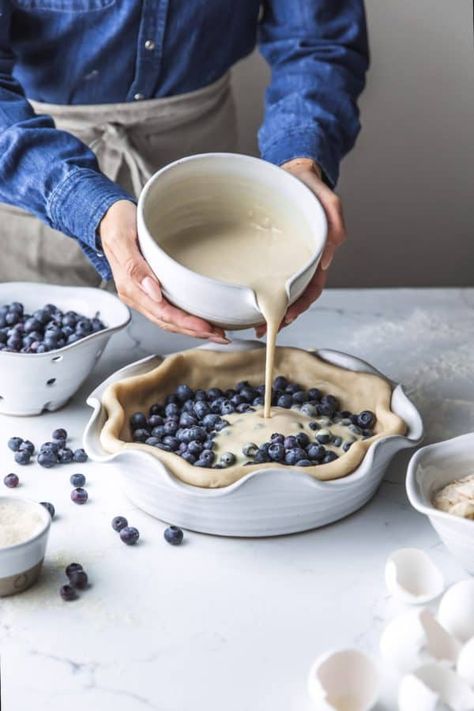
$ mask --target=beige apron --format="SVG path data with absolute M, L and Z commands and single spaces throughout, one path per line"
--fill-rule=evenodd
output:
M 200 90 L 172 97 L 126 103 L 83 106 L 46 104 L 30 101 L 36 113 L 48 114 L 53 117 L 56 127 L 67 131 L 86 143 L 96 154 L 101 170 L 137 198 L 147 178 L 162 166 L 185 155 L 211 151 L 237 151 L 236 119 L 229 72 L 216 82 Z M 75 285 L 101 286 L 101 278 L 83 254 L 77 242 L 52 229 L 25 211 L 0 203 L 0 238 L 1 242 L 0 281 L 20 280 Z

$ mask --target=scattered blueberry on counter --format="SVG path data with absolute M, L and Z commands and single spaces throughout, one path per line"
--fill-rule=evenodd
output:
M 214 451 L 216 434 L 230 424 L 224 417 L 231 414 L 252 411 L 263 405 L 264 385 L 252 386 L 246 381 L 241 381 L 232 389 L 213 388 L 193 391 L 187 384 L 180 385 L 161 402 L 154 403 L 147 412 L 135 412 L 130 418 L 131 437 L 134 442 L 146 444 L 177 455 L 193 466 L 221 469 L 235 465 L 237 458 L 234 452 L 225 452 L 217 459 Z M 273 382 L 272 395 L 272 405 L 287 409 L 294 409 L 313 419 L 308 426 L 315 433 L 313 442 L 304 431 L 290 437 L 275 433 L 269 442 L 258 445 L 252 441 L 243 447 L 242 453 L 248 460 L 246 464 L 274 462 L 292 466 L 312 466 L 330 463 L 348 451 L 357 437 L 367 438 L 373 436 L 376 417 L 372 411 L 365 411 L 355 414 L 342 409 L 338 398 L 314 388 L 307 389 L 278 375 Z M 347 428 L 347 437 L 336 436 L 328 428 L 334 424 Z M 327 446 L 342 450 L 338 454 Z
M 88 499 L 88 494 L 86 490 L 81 487 L 79 487 L 72 490 L 71 495 L 71 500 L 78 505 L 82 505 L 86 503 Z
M 105 328 L 104 324 L 97 315 L 92 319 L 73 311 L 62 312 L 56 305 L 48 304 L 30 314 L 25 313 L 24 306 L 18 302 L 0 306 L 0 351 L 33 354 L 45 353 L 63 348 Z
M 67 442 L 68 434 L 65 429 L 59 428 L 52 433 L 52 440 L 41 444 L 36 459 L 37 463 L 44 468 L 50 468 L 56 466 L 57 464 L 84 463 L 88 460 L 88 456 L 84 449 L 81 448 L 74 450 L 66 446 Z M 12 437 L 8 442 L 8 446 L 14 453 L 15 462 L 20 465 L 26 465 L 30 463 L 32 458 L 35 454 L 35 446 L 30 440 L 24 440 L 20 437 Z
M 183 540 L 184 535 L 182 529 L 176 526 L 172 525 L 165 529 L 164 533 L 164 537 L 166 541 L 170 544 L 175 546 L 181 544 Z
M 77 590 L 85 590 L 88 586 L 89 583 L 87 574 L 80 563 L 71 563 L 66 567 L 65 572 L 68 579 L 69 583 L 62 585 L 59 592 L 62 599 L 66 601 L 71 601 L 78 598 Z
M 130 545 L 135 545 L 139 538 L 139 531 L 134 527 L 126 526 L 119 531 L 119 535 L 121 539 L 125 544 Z
M 55 515 L 55 508 L 53 504 L 49 502 L 40 502 L 41 505 L 47 509 L 51 517 L 51 519 L 54 519 Z
M 71 475 L 70 480 L 71 485 L 75 488 L 83 488 L 86 482 L 86 478 L 83 474 L 79 473 L 78 473 Z
M 18 486 L 19 482 L 19 477 L 14 473 L 8 473 L 4 478 L 4 483 L 6 487 L 11 488 L 15 488 Z
M 126 518 L 122 516 L 117 516 L 112 519 L 112 523 L 111 524 L 114 531 L 119 532 L 124 528 L 128 526 L 128 522 Z

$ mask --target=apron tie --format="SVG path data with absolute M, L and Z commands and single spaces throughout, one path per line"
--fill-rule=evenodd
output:
M 127 165 L 130 172 L 130 176 L 134 192 L 137 198 L 151 174 L 142 157 L 131 141 L 124 125 L 114 122 L 108 122 L 96 128 L 97 136 L 90 142 L 90 147 L 96 155 L 103 172 L 116 182 L 123 162 Z

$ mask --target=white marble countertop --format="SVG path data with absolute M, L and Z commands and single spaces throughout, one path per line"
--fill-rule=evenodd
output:
M 1 691 L 4 711 L 21 711 L 32 708 L 53 711 L 112 708 L 118 711 L 309 711 L 312 707 L 306 696 L 306 674 L 314 657 L 328 648 L 352 645 L 376 655 L 379 631 L 398 606 L 387 597 L 383 582 L 384 562 L 389 551 L 406 545 L 426 548 L 451 582 L 465 575 L 448 554 L 425 518 L 411 509 L 403 488 L 408 454 L 396 457 L 376 497 L 362 510 L 342 522 L 308 533 L 266 540 L 225 539 L 187 532 L 185 545 L 177 549 L 163 542 L 163 524 L 133 508 L 116 487 L 113 465 L 73 465 L 44 470 L 36 465 L 15 467 L 5 441 L 15 433 L 41 444 L 55 427 L 66 426 L 78 445 L 89 411 L 84 400 L 97 383 L 119 367 L 154 351 L 164 353 L 192 345 L 190 339 L 167 335 L 135 317 L 127 331 L 113 338 L 93 375 L 65 410 L 35 418 L 1 418 L 2 472 L 18 471 L 22 485 L 11 494 L 54 502 L 57 512 L 41 582 L 26 593 L 0 600 Z M 281 344 L 339 349 L 366 359 L 393 379 L 404 383 L 425 417 L 428 442 L 474 430 L 474 290 L 411 290 L 327 291 L 317 305 L 282 334 Z M 63 603 L 58 594 L 66 563 L 80 561 L 88 571 L 92 585 L 75 603 Z M 109 525 L 113 515 L 122 514 L 141 530 L 141 542 L 134 548 L 123 545 Z M 69 475 L 80 470 L 87 476 L 90 500 L 83 508 L 70 503 Z M 392 684 L 386 680 L 378 711 L 390 711 L 396 707 Z

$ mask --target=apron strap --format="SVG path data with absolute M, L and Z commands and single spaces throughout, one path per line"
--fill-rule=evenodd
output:
M 112 180 L 117 180 L 120 169 L 123 162 L 128 166 L 135 196 L 138 198 L 143 186 L 151 175 L 143 159 L 130 140 L 125 125 L 113 122 L 108 122 L 95 130 L 99 133 L 90 144 L 90 148 L 94 151 L 105 174 Z

